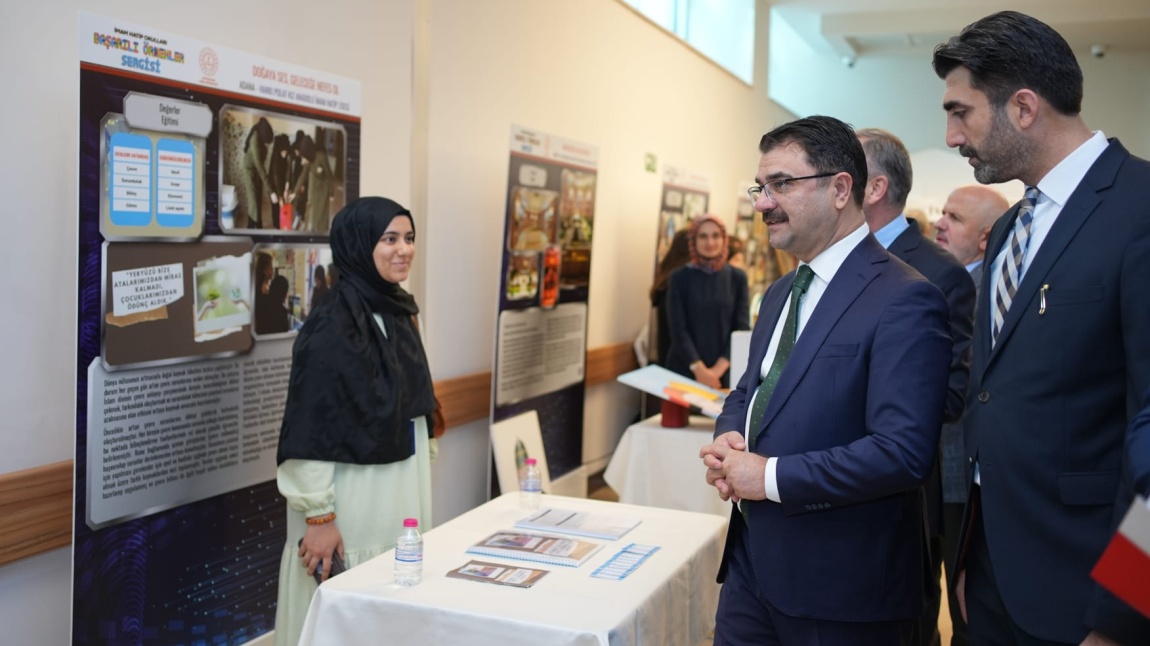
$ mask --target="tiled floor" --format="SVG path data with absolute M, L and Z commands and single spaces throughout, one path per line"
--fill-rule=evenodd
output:
M 943 597 L 941 601 L 941 609 L 939 620 L 939 630 L 941 638 L 941 644 L 949 644 L 951 639 L 953 629 L 950 617 L 947 611 L 948 605 L 946 583 L 944 578 Z M 589 497 L 593 499 L 618 502 L 618 495 L 602 481 L 601 474 L 591 477 L 589 484 Z M 708 639 L 701 642 L 698 646 L 712 646 L 712 641 Z

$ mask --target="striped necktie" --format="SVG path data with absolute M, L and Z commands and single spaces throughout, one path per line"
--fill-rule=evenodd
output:
M 1023 274 L 1023 260 L 1028 247 L 1034 211 L 1039 193 L 1037 187 L 1027 187 L 1010 238 L 1008 255 L 1004 258 L 994 291 L 995 306 L 992 329 L 992 347 L 1001 329 L 1005 316 L 1015 295 Z

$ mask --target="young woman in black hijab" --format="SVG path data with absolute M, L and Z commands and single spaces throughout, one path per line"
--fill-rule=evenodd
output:
M 277 485 L 288 504 L 288 535 L 281 562 L 275 644 L 296 644 L 316 584 L 313 575 L 319 567 L 324 579 L 336 552 L 346 567 L 353 567 L 393 547 L 404 518 L 419 518 L 421 529 L 430 525 L 430 461 L 436 448 L 427 419 L 436 407 L 424 349 L 412 317 L 419 311 L 412 296 L 399 285 L 409 274 L 414 254 L 415 228 L 409 211 L 387 198 L 367 197 L 348 204 L 333 219 L 330 238 L 334 262 L 342 277 L 309 315 L 293 346 L 293 361 L 278 451 Z

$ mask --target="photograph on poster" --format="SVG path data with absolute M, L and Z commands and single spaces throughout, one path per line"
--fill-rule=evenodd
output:
M 708 195 L 704 193 L 689 192 L 684 195 L 682 213 L 684 219 L 688 222 L 697 216 L 705 213 L 707 208 Z
M 330 247 L 326 245 L 306 245 L 276 244 L 272 245 L 256 245 L 252 267 L 252 281 L 254 285 L 254 333 L 257 337 L 289 334 L 299 330 L 310 312 L 335 284 L 339 275 L 332 261 Z
M 512 216 L 509 231 L 508 249 L 512 251 L 541 251 L 556 238 L 556 203 L 559 195 L 555 191 L 517 186 L 512 190 Z
M 330 228 L 330 219 L 346 202 L 345 133 L 341 125 L 247 108 L 228 105 L 221 108 L 219 121 L 220 179 L 220 228 L 225 232 L 326 235 Z
M 538 295 L 540 270 L 539 263 L 539 254 L 535 252 L 525 252 L 517 251 L 512 254 L 511 268 L 506 283 L 506 296 L 508 300 L 521 300 L 534 299 Z
M 594 217 L 595 174 L 565 168 L 561 173 L 560 240 L 565 248 L 591 248 Z
M 203 137 L 174 131 L 159 131 L 131 126 L 124 114 L 107 113 L 101 121 L 100 174 L 101 181 L 100 218 L 101 232 L 107 240 L 123 240 L 149 238 L 194 239 L 203 234 L 204 216 L 204 191 L 203 178 L 205 141 Z
M 248 352 L 252 345 L 251 335 L 246 332 L 251 323 L 251 289 L 249 279 L 252 259 L 250 241 L 210 236 L 194 243 L 174 244 L 159 242 L 105 242 L 101 320 L 103 338 L 102 357 L 106 370 L 114 370 L 195 361 L 211 357 L 232 356 Z
M 562 246 L 562 256 L 560 274 L 560 286 L 563 290 L 589 286 L 591 247 L 594 220 L 595 174 L 565 168 L 561 173 L 561 192 L 562 196 L 559 241 Z
M 664 210 L 660 212 L 656 265 L 661 261 L 669 249 L 674 238 L 676 232 L 686 227 L 686 223 L 681 213 L 677 211 Z
M 238 257 L 215 258 L 202 261 L 193 271 L 193 284 L 195 300 L 195 338 L 197 342 L 211 341 L 225 335 L 242 332 L 244 327 L 252 323 L 250 266 L 251 268 L 251 253 Z

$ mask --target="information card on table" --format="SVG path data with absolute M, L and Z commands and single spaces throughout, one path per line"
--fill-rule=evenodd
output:
M 615 580 L 623 580 L 632 573 L 660 548 L 659 546 L 640 545 L 632 543 L 622 549 L 601 566 L 592 572 L 591 577 Z

